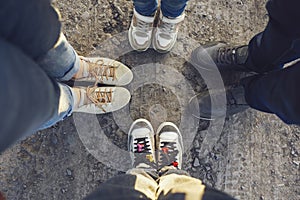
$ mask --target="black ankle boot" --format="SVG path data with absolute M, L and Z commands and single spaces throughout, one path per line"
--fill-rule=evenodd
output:
M 198 100 L 190 100 L 192 103 L 190 107 L 190 112 L 196 117 L 200 119 L 207 120 L 212 120 L 223 117 L 232 115 L 245 110 L 249 107 L 245 99 L 245 92 L 243 86 L 239 86 L 233 88 L 227 89 L 226 92 L 223 90 L 211 90 L 210 93 L 206 92 L 202 93 L 194 97 Z M 199 113 L 194 113 L 198 110 L 194 108 L 196 103 L 199 105 Z M 212 106 L 212 101 L 213 103 L 214 106 Z M 225 103 L 226 100 L 226 105 Z
M 220 71 L 229 70 L 243 71 L 247 72 L 252 71 L 245 67 L 245 63 L 248 57 L 248 45 L 240 46 L 231 46 L 222 42 L 221 42 L 196 48 L 192 53 L 191 58 L 191 63 L 196 66 L 202 68 L 209 70 L 219 69 Z

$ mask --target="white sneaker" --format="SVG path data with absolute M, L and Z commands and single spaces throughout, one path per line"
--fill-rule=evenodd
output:
M 171 50 L 173 47 L 176 41 L 179 28 L 179 27 L 181 23 L 184 19 L 185 15 L 184 13 L 181 15 L 175 18 L 169 18 L 162 15 L 162 12 L 160 12 L 160 15 L 158 23 L 156 28 L 154 29 L 153 34 L 152 45 L 153 43 L 153 48 L 157 51 L 161 53 L 165 53 Z
M 74 112 L 81 112 L 95 114 L 102 114 L 110 112 L 113 112 L 120 109 L 128 104 L 131 96 L 129 91 L 127 89 L 120 87 L 98 87 L 95 86 L 91 87 L 83 88 L 85 87 L 76 88 L 80 90 L 80 101 L 78 105 L 79 106 L 74 106 L 73 111 Z
M 152 169 L 156 168 L 155 150 L 154 139 L 154 131 L 152 126 L 150 122 L 145 119 L 139 119 L 135 121 L 134 121 L 130 128 L 128 135 L 128 149 L 130 153 L 133 168 L 152 168 Z
M 156 135 L 158 136 L 159 143 L 158 148 L 158 154 L 157 161 L 158 169 L 161 169 L 166 166 L 173 166 L 176 168 L 181 169 L 182 165 L 183 143 L 181 134 L 178 128 L 174 123 L 170 122 L 164 122 L 158 127 Z
M 120 86 L 129 84 L 132 80 L 133 79 L 133 75 L 130 69 L 126 66 L 120 62 L 108 58 L 94 57 L 85 57 L 79 56 L 81 62 L 79 63 L 82 65 L 83 69 L 82 78 L 78 78 L 75 80 L 80 81 L 86 81 L 93 82 L 110 85 L 116 85 Z
M 140 14 L 134 9 L 134 13 L 132 18 L 131 23 L 128 34 L 130 44 L 133 49 L 139 51 L 145 51 L 150 47 L 151 43 L 152 32 L 153 28 L 154 16 L 152 17 L 144 16 Z

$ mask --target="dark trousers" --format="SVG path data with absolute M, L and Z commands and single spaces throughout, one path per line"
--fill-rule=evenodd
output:
M 300 92 L 297 90 L 300 85 L 300 63 L 297 63 L 287 68 L 283 68 L 283 64 L 300 57 L 300 0 L 269 0 L 266 6 L 269 14 L 269 21 L 264 31 L 256 35 L 249 43 L 249 54 L 248 59 L 246 62 L 246 67 L 259 74 L 243 79 L 242 82 L 245 88 L 245 95 L 247 103 L 253 108 L 258 110 L 275 114 L 285 122 L 289 124 L 300 124 Z

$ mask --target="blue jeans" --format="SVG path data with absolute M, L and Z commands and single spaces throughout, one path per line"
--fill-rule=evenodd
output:
M 164 16 L 174 18 L 179 16 L 183 13 L 186 6 L 188 0 L 161 0 L 161 9 L 162 13 Z M 152 16 L 155 12 L 157 8 L 158 4 L 157 0 L 133 0 L 135 9 L 138 13 L 144 16 Z
M 51 6 L 48 1 L 32 0 L 22 1 L 12 0 L 2 2 L 0 9 L 0 58 L 1 62 L 0 73 L 0 89 L 1 93 L 0 104 L 1 113 L 0 122 L 0 152 L 21 138 L 27 136 L 40 129 L 48 127 L 65 118 L 72 112 L 73 102 L 72 90 L 67 86 L 57 81 L 68 80 L 75 75 L 79 68 L 79 60 L 77 55 L 73 49 L 60 32 L 60 24 L 58 14 Z

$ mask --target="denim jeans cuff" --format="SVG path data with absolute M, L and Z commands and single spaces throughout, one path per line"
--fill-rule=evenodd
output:
M 45 55 L 39 58 L 37 62 L 39 63 L 39 64 L 49 76 L 56 79 L 60 81 L 67 81 L 71 79 L 77 72 L 79 69 L 80 65 L 80 61 L 79 57 L 76 52 L 66 39 L 62 32 L 58 41 L 53 48 L 48 51 Z
M 61 81 L 67 81 L 71 79 L 72 79 L 72 78 L 78 71 L 80 67 L 80 61 L 79 57 L 76 52 L 75 50 L 73 51 L 75 55 L 75 60 L 73 65 L 67 73 L 66 71 L 66 74 L 61 78 L 58 79 Z
M 70 87 L 64 84 L 60 83 L 58 83 L 60 96 L 59 98 L 58 107 L 57 111 L 53 114 L 50 120 L 42 125 L 38 130 L 42 130 L 46 128 L 48 128 L 52 126 L 58 122 L 65 119 L 66 118 L 72 114 L 73 106 L 74 104 L 73 99 L 73 95 L 72 91 Z

